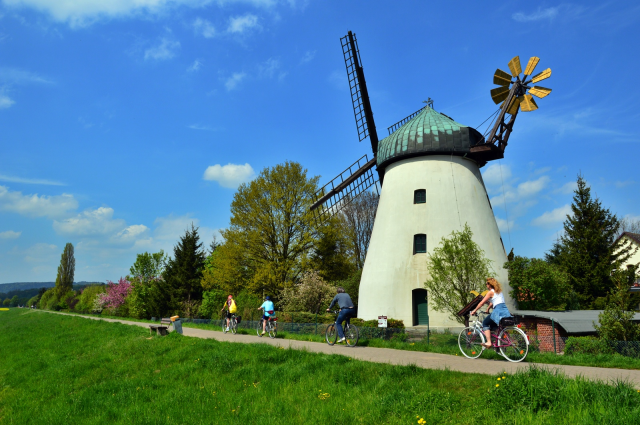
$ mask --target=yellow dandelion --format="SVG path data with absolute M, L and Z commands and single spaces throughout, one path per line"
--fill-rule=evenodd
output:
M 500 379 L 502 378 L 497 378 L 498 381 L 502 380 Z
M 496 384 L 496 387 L 499 387 L 499 384 Z

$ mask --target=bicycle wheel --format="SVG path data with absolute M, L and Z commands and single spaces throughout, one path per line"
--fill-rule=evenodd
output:
M 234 335 L 237 333 L 237 322 L 235 317 L 232 317 L 231 321 L 230 319 L 230 326 L 231 330 Z
M 265 319 L 261 319 L 259 322 L 256 331 L 257 329 L 257 334 L 259 337 L 263 337 L 262 336 L 263 320 Z
M 228 326 L 226 318 L 226 316 L 223 316 L 222 323 L 222 330 L 225 335 L 228 331 Z
M 325 338 L 327 343 L 331 346 L 332 346 L 336 343 L 337 337 L 337 331 L 335 325 L 336 324 L 332 324 L 327 327 L 325 334 Z
M 458 344 L 461 351 L 464 356 L 471 359 L 475 359 L 481 355 L 484 348 L 482 345 L 485 341 L 485 335 L 477 329 L 473 327 L 465 327 L 460 333 L 458 339 Z
M 517 327 L 510 327 L 503 329 L 498 338 L 498 344 L 500 349 L 500 353 L 509 361 L 514 362 L 519 362 L 525 359 L 528 353 L 528 340 L 525 333 Z
M 359 331 L 357 327 L 355 325 L 347 324 L 345 328 L 345 333 L 344 333 L 346 340 L 346 344 L 349 346 L 353 346 L 357 345 L 359 338 Z
M 275 337 L 276 339 L 277 331 L 277 322 L 269 321 L 267 325 L 268 327 L 268 331 L 270 338 L 274 339 Z

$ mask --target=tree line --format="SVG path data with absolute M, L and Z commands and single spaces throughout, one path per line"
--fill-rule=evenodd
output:
M 254 181 L 240 185 L 231 204 L 231 216 L 229 226 L 221 231 L 222 241 L 214 239 L 206 248 L 193 224 L 180 238 L 169 257 L 163 252 L 138 254 L 128 276 L 106 285 L 87 288 L 81 293 L 72 290 L 74 263 L 72 245 L 68 243 L 62 256 L 55 287 L 41 295 L 37 301 L 42 308 L 100 312 L 140 318 L 161 317 L 176 313 L 185 317 L 211 317 L 219 311 L 228 294 L 234 294 L 239 305 L 260 305 L 264 296 L 271 295 L 281 309 L 303 309 L 316 312 L 332 298 L 338 285 L 345 287 L 357 302 L 360 277 L 369 242 L 379 196 L 369 191 L 347 201 L 340 213 L 323 223 L 317 223 L 309 209 L 318 188 L 318 177 L 311 177 L 298 162 L 286 162 L 264 169 Z

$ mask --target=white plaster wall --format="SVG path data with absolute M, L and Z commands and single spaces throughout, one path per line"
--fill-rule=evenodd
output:
M 632 255 L 629 259 L 624 266 L 631 265 L 635 265 L 640 264 L 640 247 L 637 242 L 626 236 L 623 237 L 627 240 L 630 241 L 632 248 Z
M 368 320 L 375 319 L 381 315 L 403 320 L 406 326 L 413 325 L 412 298 L 412 289 L 423 288 L 428 275 L 427 257 L 440 243 L 442 237 L 448 237 L 452 231 L 460 231 L 467 222 L 473 231 L 473 239 L 485 252 L 486 257 L 493 261 L 495 276 L 503 285 L 508 308 L 513 311 L 514 305 L 510 298 L 507 271 L 501 267 L 507 261 L 500 235 L 479 169 L 474 161 L 446 155 L 434 155 L 403 160 L 392 164 L 386 169 L 377 214 L 363 271 L 359 294 L 358 317 Z M 458 322 L 449 319 L 447 313 L 435 311 L 429 302 L 430 327 L 443 328 L 460 326 Z M 413 236 L 420 233 L 427 234 L 427 253 L 413 255 Z M 426 189 L 426 204 L 413 204 L 414 192 L 418 189 Z

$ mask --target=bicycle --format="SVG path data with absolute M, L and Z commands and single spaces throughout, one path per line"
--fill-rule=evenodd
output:
M 235 335 L 237 332 L 237 317 L 235 313 L 232 313 L 231 317 L 229 320 L 229 324 L 227 329 L 226 322 L 226 315 L 223 315 L 222 324 L 222 329 L 225 334 L 230 331 Z
M 274 315 L 274 317 L 269 317 L 264 327 L 265 331 L 268 333 L 270 338 L 274 339 L 277 335 L 277 319 Z M 262 338 L 262 332 L 264 320 L 264 316 L 259 322 L 257 328 L 257 335 Z M 272 313 L 271 311 L 268 313 Z
M 359 332 L 358 328 L 350 323 L 350 318 L 345 319 L 345 325 L 343 329 L 344 333 L 345 341 L 348 346 L 353 346 L 357 345 L 359 338 Z M 328 326 L 325 332 L 325 338 L 328 345 L 332 346 L 336 343 L 338 334 L 337 333 L 336 323 L 334 322 Z M 336 310 L 331 312 L 336 314 L 336 320 L 340 310 Z
M 518 321 L 515 317 L 507 317 L 501 319 L 497 328 L 491 329 L 492 347 L 497 353 L 502 355 L 505 359 L 511 362 L 519 362 L 525 359 L 528 353 L 529 346 L 529 342 L 528 338 L 524 332 L 516 326 Z M 487 347 L 481 344 L 486 343 L 486 338 L 482 330 L 482 321 L 479 316 L 478 319 L 474 321 L 472 326 L 466 327 L 460 332 L 458 339 L 459 348 L 465 357 L 472 359 L 478 358 Z M 487 314 L 480 313 L 484 318 Z

